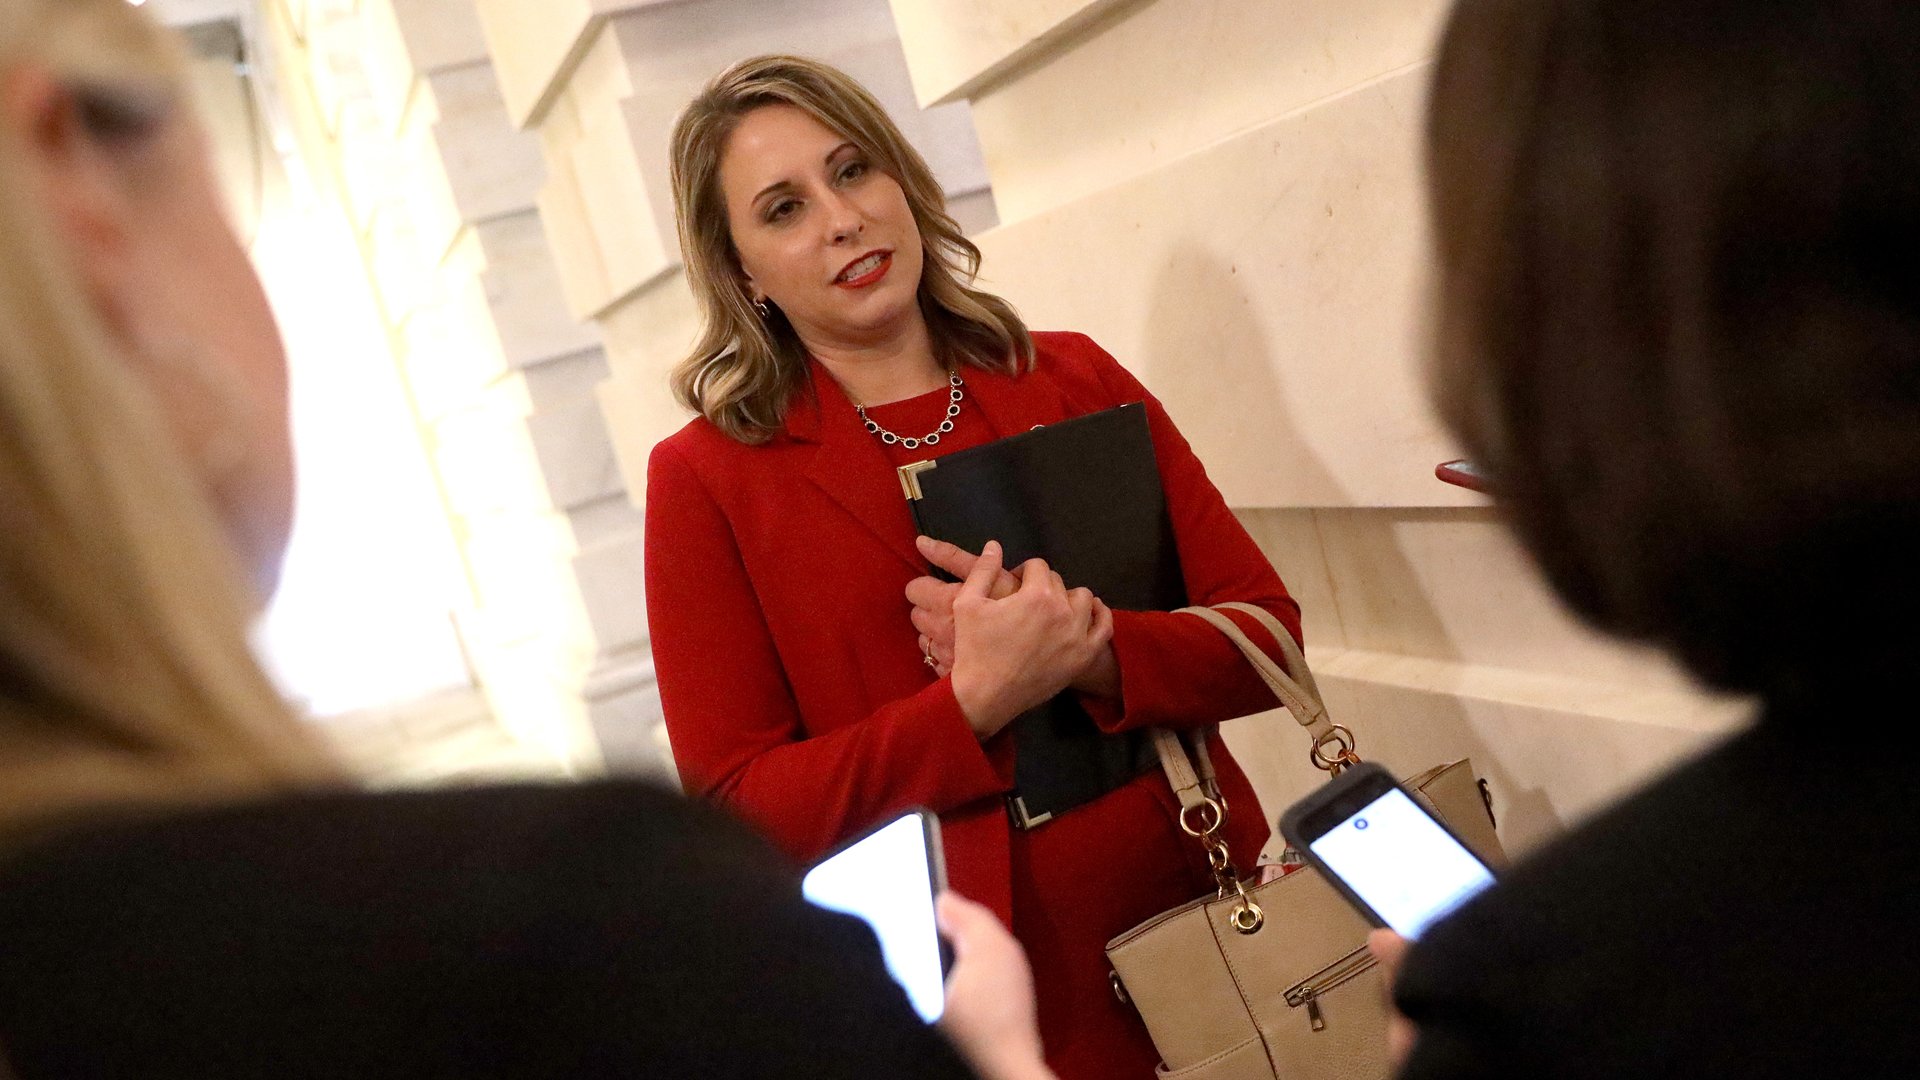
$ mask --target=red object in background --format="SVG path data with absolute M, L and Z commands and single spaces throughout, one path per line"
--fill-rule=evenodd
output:
M 1485 494 L 1493 494 L 1489 480 L 1486 475 L 1468 460 L 1461 459 L 1443 463 L 1436 467 L 1435 474 L 1441 481 Z

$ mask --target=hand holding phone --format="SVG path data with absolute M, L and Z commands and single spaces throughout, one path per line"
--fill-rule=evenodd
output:
M 803 877 L 802 895 L 817 906 L 863 919 L 877 936 L 888 972 L 902 986 L 916 1012 L 929 1024 L 939 1019 L 945 1007 L 944 979 L 952 958 L 936 927 L 935 899 L 945 888 L 938 820 L 931 812 L 913 811 L 881 826 L 816 865 Z
M 1363 764 L 1348 769 L 1323 788 L 1292 806 L 1280 820 L 1281 834 L 1376 926 L 1387 927 L 1410 940 L 1494 882 L 1493 871 L 1442 823 L 1377 765 Z

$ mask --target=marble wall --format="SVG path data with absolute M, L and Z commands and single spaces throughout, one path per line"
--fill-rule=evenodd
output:
M 339 192 L 359 242 L 459 548 L 470 601 L 459 614 L 461 638 L 496 717 L 513 737 L 571 769 L 666 769 L 644 623 L 637 507 L 630 501 L 595 394 L 609 371 L 599 332 L 574 316 L 541 221 L 537 195 L 545 174 L 539 141 L 514 123 L 472 0 L 278 0 L 270 7 L 272 42 L 307 162 Z
M 1434 465 L 1459 456 L 1426 403 L 1421 360 L 1426 242 L 1419 149 L 1427 78 L 1447 3 L 1436 0 L 892 0 L 921 102 L 971 102 L 1002 224 L 982 237 L 985 276 L 1038 327 L 1082 329 L 1096 337 L 1166 402 L 1222 490 L 1303 601 L 1310 654 L 1336 717 L 1359 731 L 1363 751 L 1405 771 L 1468 753 L 1492 781 L 1508 842 L 1524 848 L 1739 722 L 1744 704 L 1707 697 L 1659 659 L 1600 640 L 1572 622 L 1543 589 L 1482 498 L 1434 480 Z M 1274 807 L 1317 782 L 1300 736 L 1281 715 L 1231 724 L 1228 736 Z

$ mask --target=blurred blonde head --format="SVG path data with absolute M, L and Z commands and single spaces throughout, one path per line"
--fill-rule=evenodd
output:
M 943 191 L 928 166 L 869 92 L 834 67 L 803 58 L 775 55 L 744 60 L 716 76 L 678 118 L 671 140 L 671 176 L 680 242 L 688 279 L 703 312 L 703 332 L 692 353 L 673 371 L 672 383 L 679 400 L 740 442 L 761 443 L 780 429 L 786 404 L 808 377 L 808 351 L 777 306 L 762 318 L 750 296 L 731 232 L 720 180 L 721 163 L 734 130 L 745 115 L 770 104 L 796 107 L 851 144 L 901 186 L 921 237 L 923 270 L 917 295 L 936 357 L 950 366 L 965 365 L 1014 373 L 1031 366 L 1034 348 L 1024 323 L 1005 300 L 972 287 L 981 255 L 947 211 Z
M 233 798 L 327 781 L 334 769 L 292 716 L 250 653 L 246 627 L 261 597 L 249 585 L 245 564 L 274 542 L 246 534 L 250 511 L 221 505 L 251 454 L 250 431 L 225 431 L 223 386 L 233 380 L 197 361 L 190 333 L 163 351 L 131 338 L 113 296 L 102 293 L 56 204 L 36 121 L 10 114 L 0 126 L 0 845 L 64 817 L 116 804 L 177 804 Z M 71 140 L 99 172 L 122 176 L 133 218 L 167 185 L 210 183 L 205 170 L 177 169 L 161 144 L 198 135 L 184 105 L 184 63 L 170 37 L 121 0 L 5 0 L 0 5 L 0 100 L 17 106 L 26 85 L 55 87 Z M 231 297 L 211 296 L 204 306 L 232 304 Z

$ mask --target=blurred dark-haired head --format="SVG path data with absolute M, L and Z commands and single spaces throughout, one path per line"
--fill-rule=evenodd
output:
M 1920 113 L 1920 6 L 1905 0 L 1461 0 L 1438 62 L 1428 138 L 1439 260 L 1436 387 L 1449 422 L 1496 481 L 1520 535 L 1555 588 L 1581 614 L 1606 630 L 1666 646 L 1711 684 L 1733 689 L 1789 694 L 1844 668 L 1904 659 L 1920 595 Z

